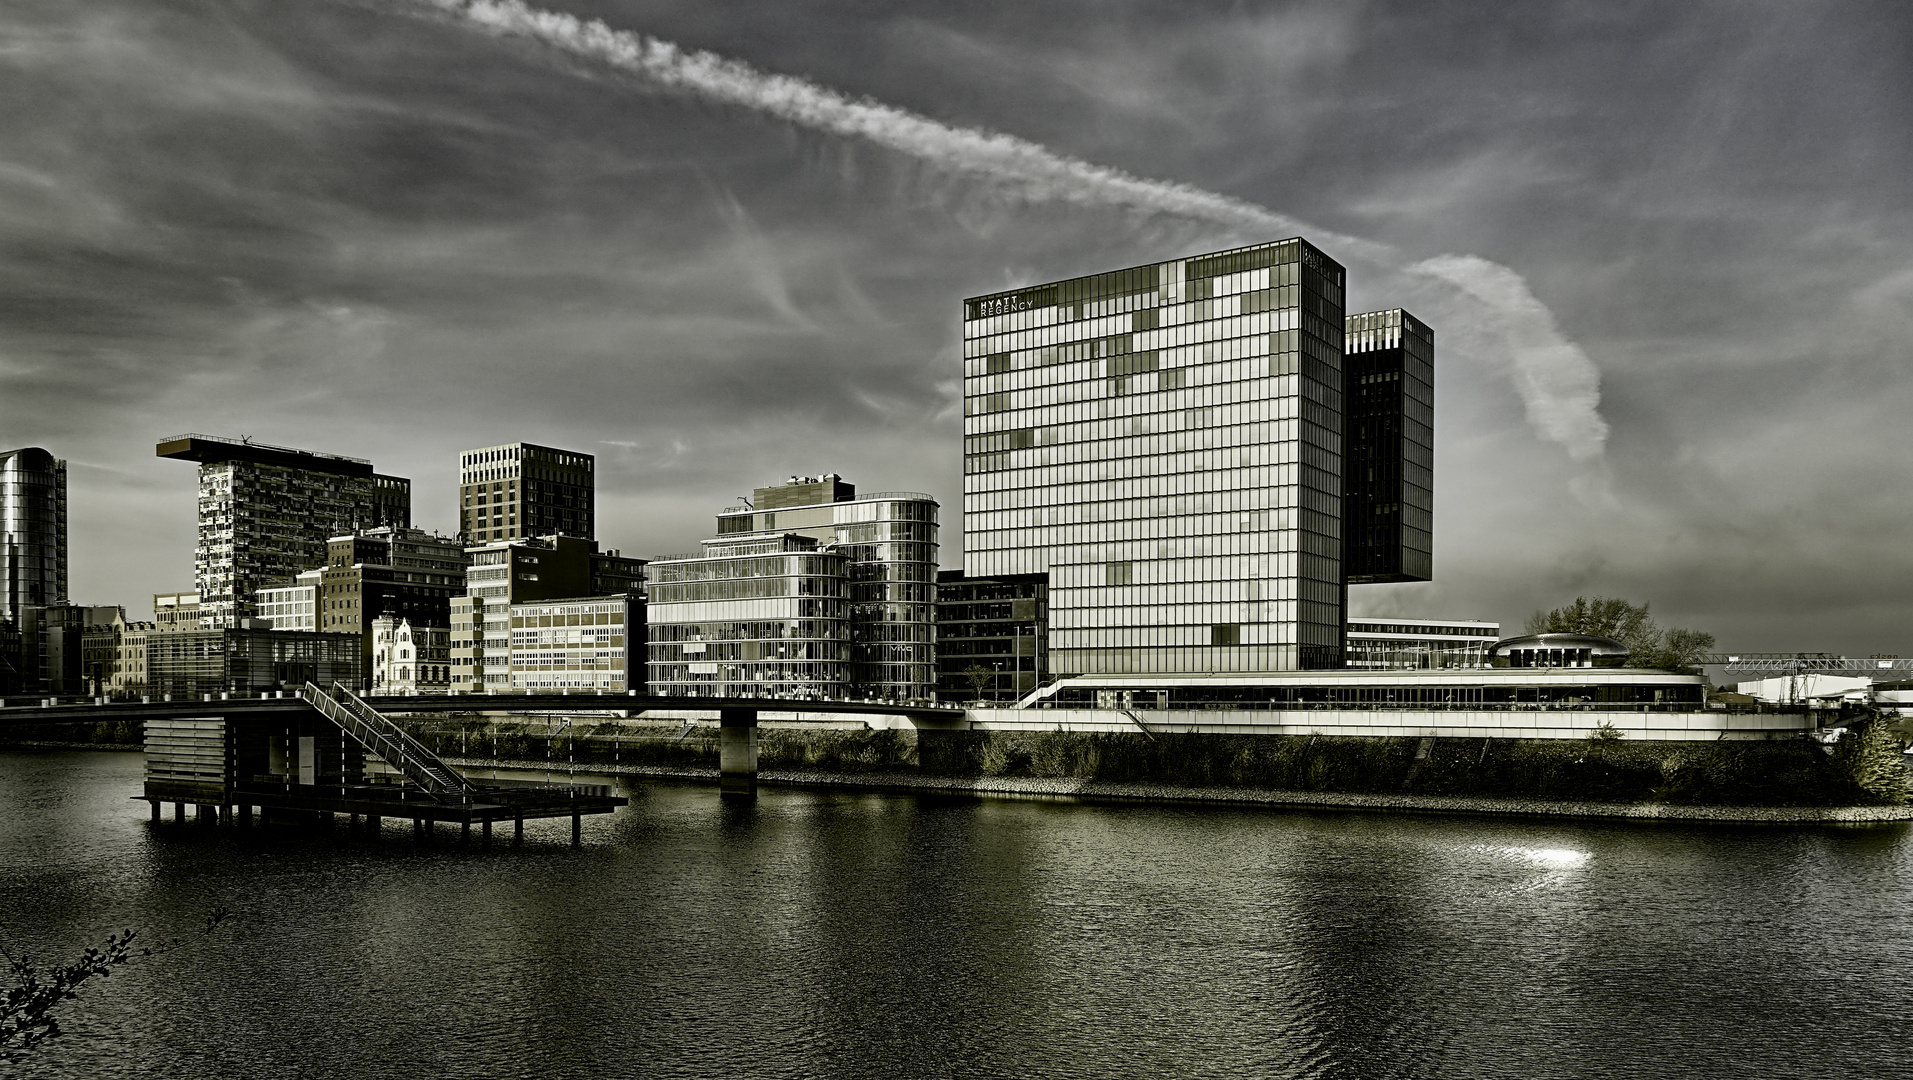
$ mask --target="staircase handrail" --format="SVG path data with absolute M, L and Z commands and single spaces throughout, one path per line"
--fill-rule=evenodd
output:
M 403 750 L 404 756 L 436 780 L 439 788 L 467 795 L 477 788 L 465 777 L 398 725 L 369 705 L 343 684 L 335 683 L 334 689 L 339 696 L 333 700 L 355 715 L 369 728 L 380 733 Z
M 367 705 L 342 684 L 335 684 L 335 690 L 343 696 L 343 701 L 308 681 L 301 692 L 307 701 L 366 749 L 400 770 L 405 776 L 434 797 L 468 798 L 475 786 L 397 725 Z

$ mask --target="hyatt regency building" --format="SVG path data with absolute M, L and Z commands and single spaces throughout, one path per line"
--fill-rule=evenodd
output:
M 1348 582 L 1426 580 L 1432 479 L 1432 330 L 1403 312 L 1346 315 L 1344 267 L 1304 240 L 1291 239 L 976 297 L 965 301 L 965 578 L 1048 575 L 1048 668 L 1057 675 L 1172 672 L 1242 673 L 1341 667 Z M 1362 374 L 1357 423 L 1350 423 L 1350 325 L 1370 326 Z M 1361 461 L 1363 484 L 1351 485 L 1351 461 Z M 1364 523 L 1359 538 L 1346 534 L 1351 519 Z

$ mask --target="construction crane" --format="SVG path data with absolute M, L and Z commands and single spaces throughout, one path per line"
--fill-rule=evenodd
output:
M 1788 679 L 1787 702 L 1798 701 L 1801 695 L 1800 679 L 1805 676 L 1826 675 L 1868 679 L 1875 682 L 1913 679 L 1913 659 L 1903 659 L 1896 656 L 1848 657 L 1822 652 L 1798 652 L 1794 653 L 1762 653 L 1706 654 L 1696 659 L 1699 664 L 1724 666 L 1726 674 Z
M 1877 680 L 1902 677 L 1913 678 L 1913 659 L 1879 656 L 1863 658 L 1843 656 L 1822 652 L 1764 653 L 1705 654 L 1696 659 L 1696 664 L 1724 666 L 1728 674 L 1772 677 L 1819 674 L 1865 677 Z

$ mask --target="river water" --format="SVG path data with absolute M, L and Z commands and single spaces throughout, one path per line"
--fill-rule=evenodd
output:
M 0 752 L 0 937 L 10 949 L 65 954 L 127 926 L 158 936 L 186 934 L 216 905 L 237 913 L 212 935 L 88 985 L 64 1013 L 67 1035 L 12 1066 L 28 1077 L 1087 1077 L 1840 1077 L 1904 1075 L 1913 1057 L 1913 830 L 1907 826 L 1707 827 L 956 798 L 765 788 L 754 805 L 723 804 L 712 786 L 618 780 L 634 803 L 611 818 L 587 819 L 582 848 L 569 847 L 569 821 L 530 824 L 523 849 L 419 845 L 394 823 L 380 842 L 289 827 L 219 832 L 148 823 L 138 753 Z

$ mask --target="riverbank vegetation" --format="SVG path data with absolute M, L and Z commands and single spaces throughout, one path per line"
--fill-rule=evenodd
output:
M 1687 743 L 1603 739 L 1545 740 L 1050 732 L 918 732 L 893 730 L 760 728 L 759 764 L 762 769 L 810 769 L 846 773 L 910 771 L 931 775 L 1091 780 L 1187 787 L 1244 787 L 1286 791 L 1502 797 L 1596 802 L 1780 806 L 1905 804 L 1912 779 L 1885 724 L 1862 723 L 1831 749 L 1811 740 Z M 409 724 L 421 740 L 446 755 L 583 766 L 598 764 L 716 767 L 718 756 L 717 729 L 701 725 L 675 730 L 614 724 L 557 731 L 541 723 L 488 725 L 447 721 Z
M 1619 641 L 1629 648 L 1628 666 L 1674 670 L 1689 670 L 1716 645 L 1712 633 L 1678 628 L 1661 628 L 1651 616 L 1648 604 L 1634 604 L 1619 598 L 1580 596 L 1571 604 L 1545 612 L 1537 612 L 1528 619 L 1525 630 L 1528 634 L 1567 633 L 1593 635 Z
M 759 764 L 761 769 L 810 769 L 849 774 L 910 772 L 957 777 L 1026 777 L 1205 787 L 1243 787 L 1286 791 L 1503 797 L 1575 801 L 1767 806 L 1903 805 L 1913 785 L 1896 732 L 1883 720 L 1860 720 L 1831 748 L 1812 740 L 1688 743 L 1603 739 L 1547 740 L 1049 732 L 919 732 L 855 727 L 759 729 Z M 544 762 L 554 767 L 620 765 L 714 769 L 719 755 L 717 728 L 704 724 L 634 721 L 566 724 L 562 721 L 416 717 L 402 721 L 415 736 L 440 754 L 478 761 Z M 50 727 L 43 733 L 17 728 L 7 740 L 122 745 L 140 742 L 137 724 L 105 724 Z

